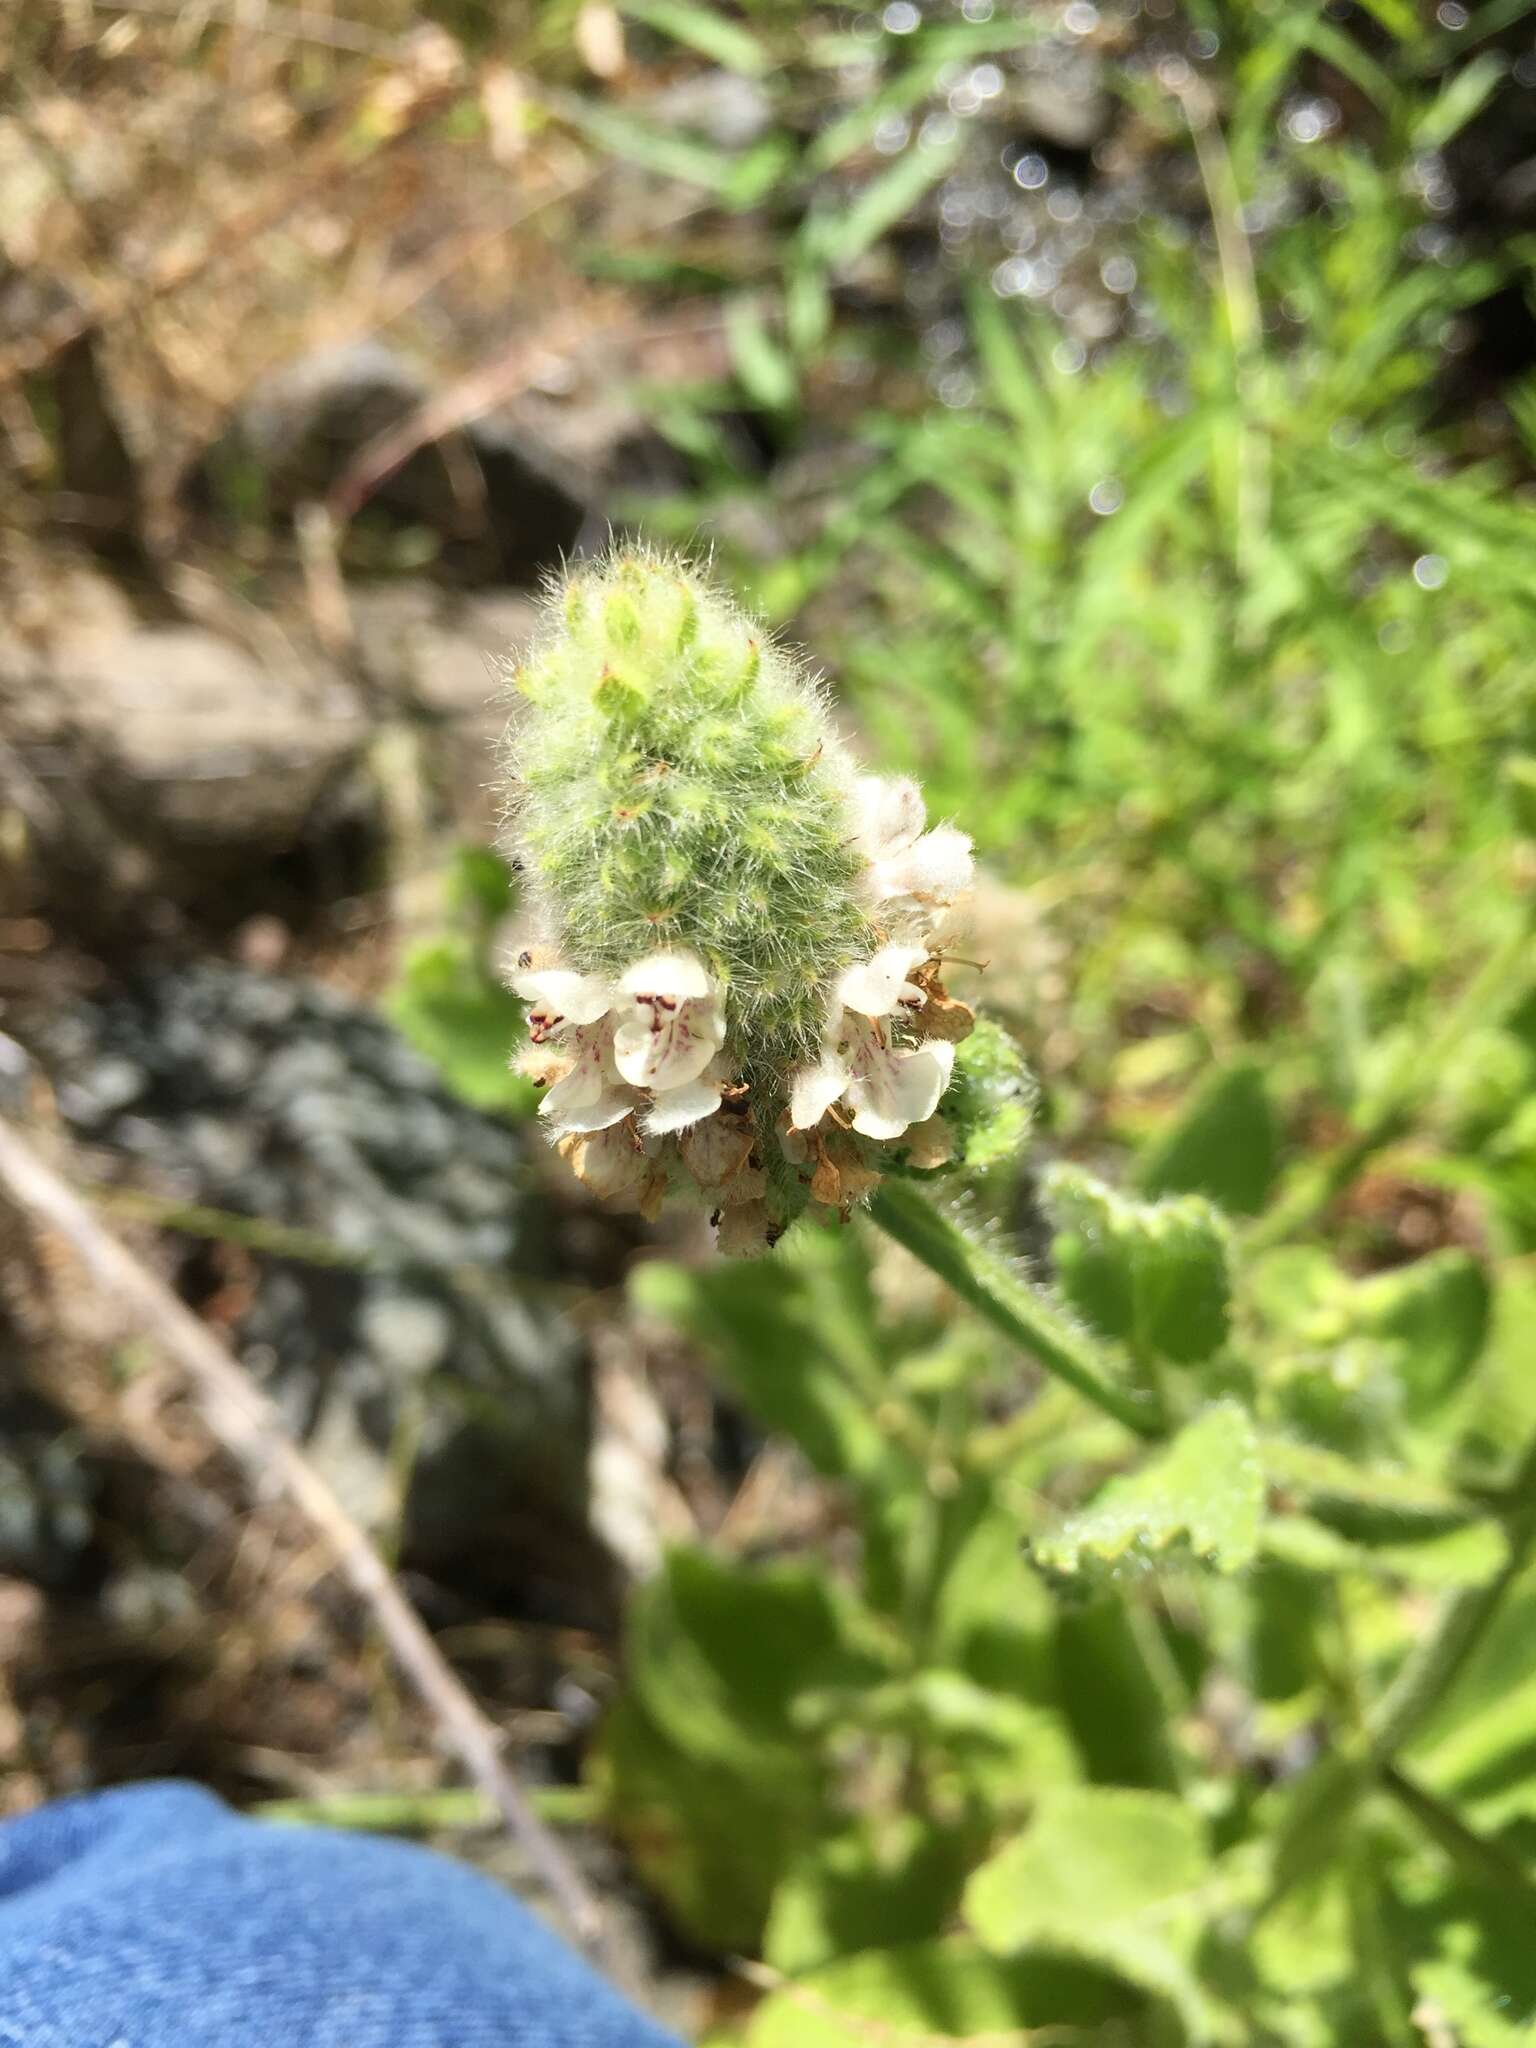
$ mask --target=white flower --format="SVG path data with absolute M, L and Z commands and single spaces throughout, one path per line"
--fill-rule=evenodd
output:
M 927 956 L 923 947 L 893 945 L 882 948 L 869 961 L 846 969 L 836 985 L 835 998 L 837 1006 L 868 1018 L 882 1018 L 920 1009 L 926 1000 L 924 990 L 908 978 Z
M 613 1059 L 613 1021 L 605 1017 L 592 1024 L 572 1029 L 563 1045 L 574 1061 L 568 1073 L 547 1090 L 539 1110 L 557 1132 L 568 1134 L 598 1132 L 618 1123 L 640 1104 L 637 1091 L 625 1085 Z
M 620 980 L 613 1054 L 619 1074 L 627 1083 L 652 1091 L 653 1104 L 645 1119 L 645 1129 L 657 1135 L 685 1128 L 717 1110 L 726 1075 L 709 1070 L 725 1036 L 723 1007 L 702 963 L 691 953 L 676 951 L 654 954 L 627 970 Z
M 873 1024 L 857 1019 L 848 1052 L 850 1078 L 845 1094 L 855 1132 L 878 1141 L 899 1138 L 912 1124 L 924 1122 L 935 1110 L 953 1074 L 954 1045 L 931 1040 L 915 1048 L 893 1047 L 883 1041 Z
M 707 1074 L 697 1079 L 655 1092 L 652 1106 L 642 1119 L 644 1129 L 653 1136 L 683 1131 L 714 1114 L 720 1106 L 724 1080 Z
M 529 1070 L 550 1083 L 540 1111 L 557 1136 L 603 1132 L 639 1111 L 641 1128 L 652 1138 L 688 1129 L 715 1111 L 731 1075 L 718 1050 L 724 1038 L 723 1006 L 702 964 L 690 953 L 653 954 L 626 971 L 615 988 L 602 977 L 554 967 L 515 973 L 511 986 L 529 1006 L 528 1020 L 534 1053 Z
M 789 1111 L 792 1130 L 814 1129 L 834 1103 L 845 1102 L 854 1131 L 875 1140 L 891 1140 L 932 1115 L 952 1075 L 954 1045 L 935 1040 L 913 1047 L 891 1043 L 881 1021 L 922 1007 L 925 992 L 907 978 L 925 956 L 922 947 L 889 946 L 842 974 L 835 990 L 833 1015 L 821 1059 L 791 1077 Z
M 925 806 L 917 784 L 907 779 L 862 777 L 855 786 L 858 842 L 869 863 L 864 887 L 874 903 L 897 902 L 926 907 L 945 906 L 970 887 L 973 877 L 972 843 L 967 835 L 948 825 L 925 831 Z
M 555 968 L 514 974 L 511 984 L 513 990 L 528 1006 L 528 1021 L 533 1042 L 538 1045 L 567 1026 L 589 1026 L 606 1016 L 613 1005 L 611 986 L 601 977 Z
M 530 1037 L 535 1047 L 550 1045 L 566 1071 L 547 1089 L 539 1112 L 557 1134 L 596 1133 L 617 1124 L 638 1104 L 638 1095 L 624 1083 L 613 1058 L 612 988 L 602 977 L 554 968 L 519 973 L 512 978 L 513 991 L 528 1004 Z

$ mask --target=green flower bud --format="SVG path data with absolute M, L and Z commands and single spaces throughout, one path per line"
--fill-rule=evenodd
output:
M 509 837 L 539 930 L 511 977 L 529 1007 L 533 1046 L 525 1065 L 547 1089 L 541 1112 L 583 1179 L 650 1214 L 671 1186 L 691 1185 L 725 1213 L 721 1240 L 734 1246 L 770 1237 L 810 1199 L 844 1209 L 877 1184 L 889 1148 L 935 1115 L 971 1014 L 944 994 L 933 935 L 938 915 L 970 882 L 970 840 L 949 826 L 928 830 L 915 784 L 860 776 L 829 721 L 822 687 L 802 664 L 682 561 L 630 546 L 576 572 L 548 605 L 543 628 L 513 682 L 522 701 L 506 741 Z

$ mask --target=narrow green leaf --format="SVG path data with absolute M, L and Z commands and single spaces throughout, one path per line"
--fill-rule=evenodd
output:
M 1413 124 L 1412 139 L 1416 151 L 1429 152 L 1443 148 L 1481 110 L 1503 79 L 1508 67 L 1506 58 L 1498 52 L 1483 51 L 1450 75 L 1433 102 Z
M 798 380 L 793 362 L 770 330 L 758 306 L 750 299 L 737 296 L 726 305 L 726 332 L 736 373 L 748 397 L 768 411 L 782 411 L 793 405 L 798 393 Z
M 817 256 L 831 269 L 841 269 L 851 264 L 902 219 L 950 169 L 959 153 L 959 140 L 942 145 L 915 144 L 869 182 L 837 216 L 821 215 L 806 224 Z
M 760 77 L 770 70 L 772 61 L 767 50 L 749 30 L 712 7 L 694 4 L 692 0 L 622 0 L 622 10 L 627 16 L 661 32 L 694 49 L 727 70 L 746 77 Z

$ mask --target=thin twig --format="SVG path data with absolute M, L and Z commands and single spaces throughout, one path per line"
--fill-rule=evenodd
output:
M 474 1782 L 490 1799 L 585 1947 L 600 1950 L 604 1927 L 597 1902 L 563 1850 L 543 1826 L 499 1753 L 499 1735 L 448 1664 L 376 1549 L 289 1435 L 277 1410 L 207 1327 L 141 1261 L 102 1227 L 88 1208 L 12 1127 L 0 1120 L 0 1186 L 24 1215 L 67 1241 L 122 1318 L 161 1346 L 187 1375 L 208 1428 L 245 1467 L 281 1490 L 304 1514 L 329 1546 L 342 1573 L 372 1613 L 402 1670 Z
M 267 33 L 285 40 L 306 42 L 350 54 L 388 57 L 399 51 L 403 38 L 379 33 L 365 24 L 300 9 L 264 7 L 258 17 L 245 20 L 231 4 L 207 9 L 208 20 L 244 33 Z M 91 0 L 97 11 L 149 15 L 177 19 L 185 13 L 184 0 Z
M 383 429 L 355 453 L 328 493 L 326 509 L 338 534 L 344 530 L 377 490 L 423 447 L 466 428 L 492 409 L 524 390 L 541 359 L 565 353 L 589 335 L 594 315 L 592 306 L 586 305 L 568 311 L 531 335 L 518 337 L 503 350 L 420 403 L 407 417 Z

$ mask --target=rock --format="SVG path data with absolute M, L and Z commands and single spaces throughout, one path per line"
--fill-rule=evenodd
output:
M 255 386 L 186 481 L 185 496 L 199 509 L 288 518 L 304 503 L 326 497 L 362 450 L 418 413 L 434 395 L 434 388 L 404 357 L 377 341 L 315 351 Z M 428 530 L 437 540 L 437 566 L 463 582 L 533 585 L 573 547 L 588 513 L 581 495 L 548 449 L 502 414 L 485 413 L 417 447 L 371 491 L 360 516 L 373 524 Z
M 136 837 L 148 832 L 200 847 L 275 848 L 293 843 L 324 792 L 356 758 L 367 733 L 363 708 L 355 692 L 334 676 L 274 671 L 228 640 L 196 626 L 149 627 L 82 645 L 54 670 L 53 709 L 98 771 L 103 791 Z
M 178 1239 L 177 1280 L 188 1299 L 237 1300 L 232 1342 L 354 1513 L 378 1525 L 394 1514 L 399 1446 L 414 1437 L 417 1447 L 405 1504 L 405 1563 L 517 1608 L 595 1624 L 608 1619 L 614 1567 L 587 1527 L 588 1381 L 583 1351 L 544 1293 L 563 1259 L 551 1216 L 530 1187 L 524 1135 L 448 1096 L 426 1065 L 379 1016 L 321 988 L 243 969 L 207 965 L 145 975 L 120 991 L 33 1026 L 31 1047 L 53 1080 L 61 1118 L 115 1177 L 212 1209 L 258 1220 L 253 1230 Z M 262 1225 L 315 1238 L 314 1257 L 293 1237 L 273 1237 Z
M 486 591 L 451 604 L 435 586 L 412 579 L 390 584 L 359 587 L 352 595 L 351 606 L 360 660 L 371 681 L 399 705 L 425 717 L 465 720 L 487 732 L 498 730 L 506 715 L 495 703 L 504 685 L 496 664 L 527 647 L 538 613 L 532 597 L 515 590 Z
M 22 659 L 0 659 L 0 790 L 24 819 L 32 887 L 61 929 L 92 939 L 122 931 L 126 905 L 157 898 L 234 923 L 253 910 L 285 906 L 279 875 L 286 863 L 300 903 L 304 880 L 323 874 L 332 895 L 361 886 L 370 869 L 378 809 L 364 769 L 371 728 L 362 696 L 293 635 L 280 636 L 282 658 L 268 658 L 202 625 L 139 622 L 122 587 L 68 559 L 47 562 L 33 613 L 20 610 Z

